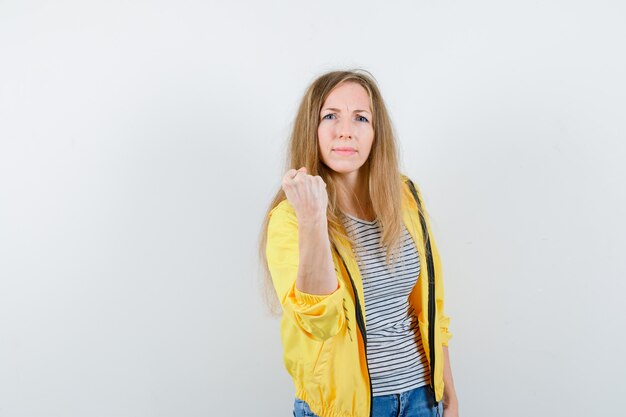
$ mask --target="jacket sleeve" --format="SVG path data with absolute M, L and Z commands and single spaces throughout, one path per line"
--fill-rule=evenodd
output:
M 442 265 L 438 249 L 432 232 L 432 228 L 430 222 L 430 218 L 426 209 L 419 187 L 415 185 L 416 190 L 420 199 L 428 229 L 435 272 L 435 298 L 439 324 L 441 332 L 443 346 L 448 346 L 448 342 L 452 337 L 452 333 L 449 331 L 450 317 L 445 314 L 444 305 L 444 289 L 442 273 Z
M 443 346 L 448 346 L 448 342 L 452 337 L 452 333 L 449 331 L 450 317 L 445 314 L 444 305 L 444 288 L 443 284 L 441 263 L 437 246 L 430 232 L 431 248 L 433 255 L 433 260 L 435 267 L 435 282 L 436 302 L 439 319 L 439 324 L 441 332 Z M 429 226 L 428 225 L 430 231 L 430 224 Z
M 338 287 L 333 293 L 325 295 L 308 294 L 297 289 L 295 285 L 298 271 L 299 259 L 299 247 L 297 218 L 291 210 L 279 205 L 270 212 L 270 218 L 268 223 L 266 256 L 274 287 L 281 304 L 285 316 L 307 336 L 316 340 L 323 341 L 337 334 L 344 325 L 345 319 L 343 307 L 343 300 L 345 289 L 342 280 L 338 280 Z

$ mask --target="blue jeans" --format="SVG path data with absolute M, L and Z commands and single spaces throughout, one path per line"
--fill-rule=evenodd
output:
M 435 407 L 432 389 L 428 384 L 414 389 L 397 394 L 378 396 L 373 396 L 372 413 L 372 417 L 441 417 L 443 413 L 443 404 L 440 400 L 438 407 Z M 307 403 L 301 399 L 295 398 L 293 416 L 296 417 L 319 417 L 311 411 Z

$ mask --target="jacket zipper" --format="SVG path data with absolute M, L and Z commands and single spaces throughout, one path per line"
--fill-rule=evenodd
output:
M 430 239 L 425 239 L 426 249 L 426 258 L 428 270 L 428 316 L 429 320 L 428 333 L 431 373 L 430 377 L 435 408 L 438 408 L 438 402 L 436 398 L 434 375 L 435 363 L 434 340 L 435 300 L 434 263 L 432 256 Z M 343 258 L 335 246 L 335 249 L 345 268 L 348 273 L 352 287 L 356 303 L 356 317 L 358 326 L 361 332 L 365 349 L 366 363 L 368 378 L 370 389 L 370 405 L 369 416 L 371 417 L 373 404 L 372 385 L 367 356 L 367 340 L 365 322 L 362 316 L 361 306 L 353 279 Z M 411 192 L 417 204 L 423 236 L 428 236 L 428 231 L 426 222 L 422 213 L 421 204 L 413 183 L 409 178 L 408 183 Z
M 355 284 L 344 260 L 339 253 L 339 252 L 335 247 L 335 250 L 341 260 L 343 265 L 347 272 L 351 283 L 356 303 L 355 309 L 356 311 L 356 318 L 358 326 L 361 332 L 365 349 L 366 365 L 367 371 L 370 390 L 370 403 L 369 416 L 371 417 L 372 415 L 373 400 L 372 385 L 368 362 L 367 357 L 367 340 L 365 322 L 363 318 L 362 313 L 360 301 L 356 289 Z
M 431 371 L 431 384 L 433 391 L 433 398 L 436 409 L 438 406 L 438 402 L 436 398 L 434 374 L 435 366 L 435 348 L 434 344 L 435 316 L 435 293 L 434 270 L 434 263 L 431 250 L 430 239 L 425 239 L 426 251 L 426 258 L 428 270 L 428 319 L 429 323 L 428 330 L 428 334 Z M 428 236 L 428 231 L 426 222 L 421 209 L 421 203 L 418 196 L 413 182 L 409 179 L 407 182 L 411 192 L 417 204 L 423 235 L 424 237 Z

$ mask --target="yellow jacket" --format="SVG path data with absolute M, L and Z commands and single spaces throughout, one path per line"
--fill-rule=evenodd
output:
M 297 397 L 307 402 L 313 412 L 321 417 L 371 417 L 371 386 L 365 348 L 366 340 L 365 309 L 361 275 L 348 240 L 331 249 L 339 285 L 336 291 L 328 295 L 314 295 L 301 292 L 295 286 L 299 262 L 298 225 L 293 206 L 285 199 L 270 212 L 266 253 L 270 273 L 283 310 L 280 326 L 284 365 L 293 379 Z M 440 401 L 443 396 L 443 346 L 447 346 L 452 334 L 448 331 L 449 319 L 444 313 L 444 295 L 440 259 L 432 234 L 427 213 L 420 219 L 416 198 L 423 204 L 419 190 L 410 186 L 408 177 L 401 175 L 403 183 L 402 204 L 403 222 L 417 246 L 421 267 L 417 282 L 408 299 L 417 314 L 424 351 L 431 367 L 431 385 L 434 385 L 435 400 Z M 428 227 L 433 264 L 427 260 L 422 227 Z M 430 314 L 436 324 L 430 328 L 429 315 L 429 296 L 434 309 Z M 435 364 L 433 373 L 431 363 L 433 359 Z M 431 282 L 429 293 L 429 274 Z

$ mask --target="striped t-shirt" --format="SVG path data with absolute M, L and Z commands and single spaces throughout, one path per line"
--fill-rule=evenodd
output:
M 385 262 L 386 246 L 381 246 L 380 241 L 382 231 L 378 220 L 367 221 L 345 214 L 344 221 L 347 232 L 356 242 L 355 251 L 358 255 L 359 268 L 362 275 L 366 316 L 367 348 L 367 357 L 374 396 L 395 394 L 429 384 L 430 370 L 423 348 L 416 315 L 408 300 L 408 296 L 416 283 L 420 269 L 420 262 L 414 241 L 404 226 L 401 239 L 401 247 L 395 269 L 388 268 Z

